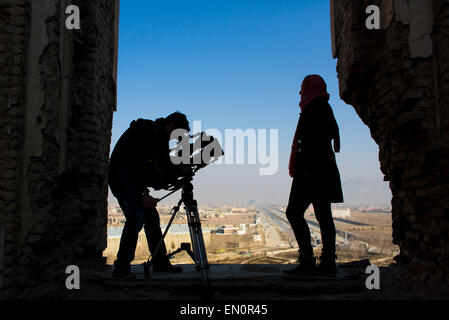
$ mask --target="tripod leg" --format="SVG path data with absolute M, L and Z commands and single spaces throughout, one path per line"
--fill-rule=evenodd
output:
M 158 252 L 163 243 L 171 225 L 175 217 L 179 210 L 180 206 L 182 202 L 182 198 L 178 203 L 178 205 L 173 208 L 172 211 L 172 215 L 170 220 L 164 232 L 164 233 L 155 249 L 154 254 L 152 254 L 152 258 L 151 262 L 149 258 L 146 263 L 143 264 L 144 268 L 145 276 L 147 278 L 149 278 L 149 269 L 152 263 L 152 261 L 157 255 Z
M 195 264 L 197 264 L 197 261 L 196 257 L 192 251 L 192 250 L 189 249 L 187 250 L 186 251 L 192 259 Z
M 168 257 L 166 258 L 169 258 L 177 254 L 183 250 L 180 248 L 176 250 L 177 251 L 172 252 L 166 256 Z
M 193 247 L 193 251 L 197 266 L 201 273 L 202 279 L 202 283 L 204 287 L 209 287 L 209 281 L 208 277 L 209 267 L 201 226 L 196 200 L 191 200 L 186 203 L 185 204 L 192 245 Z

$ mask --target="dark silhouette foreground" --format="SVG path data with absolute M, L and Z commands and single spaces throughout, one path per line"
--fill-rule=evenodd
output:
M 122 234 L 119 249 L 115 263 L 114 276 L 120 278 L 134 278 L 134 274 L 130 272 L 130 264 L 134 259 L 139 232 L 144 228 L 150 252 L 154 253 L 162 235 L 159 216 L 156 206 L 156 199 L 149 195 L 148 186 L 157 185 L 162 176 L 171 170 L 155 172 L 155 168 L 163 169 L 162 164 L 170 164 L 169 153 L 169 141 L 171 132 L 176 129 L 190 130 L 188 121 L 182 113 L 175 113 L 165 118 L 161 118 L 154 121 L 141 119 L 132 122 L 129 129 L 121 136 L 114 149 L 110 158 L 109 175 L 109 185 L 113 194 L 117 199 L 126 218 L 126 222 Z M 160 272 L 181 272 L 182 268 L 171 265 L 167 256 L 165 244 L 162 244 L 153 260 L 153 271 Z
M 289 167 L 289 173 L 293 180 L 286 214 L 294 232 L 299 248 L 299 265 L 292 270 L 283 271 L 289 275 L 312 275 L 317 272 L 321 274 L 332 275 L 336 274 L 335 238 L 336 234 L 334 223 L 332 218 L 331 203 L 343 202 L 343 196 L 339 172 L 336 162 L 334 152 L 340 152 L 340 144 L 339 129 L 333 114 L 331 106 L 328 104 L 329 96 L 324 80 L 318 75 L 310 75 L 304 79 L 301 89 L 301 112 L 292 146 Z M 305 212 L 311 203 L 313 205 L 315 214 L 320 226 L 323 247 L 320 265 L 316 269 L 309 227 L 304 217 Z M 332 148 L 332 140 L 334 140 L 334 150 Z

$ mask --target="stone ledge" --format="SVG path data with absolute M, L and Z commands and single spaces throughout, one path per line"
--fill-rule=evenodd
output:
M 249 265 L 245 264 L 240 265 L 232 264 L 218 264 L 210 266 L 209 278 L 211 287 L 208 293 L 213 292 L 214 299 L 228 298 L 237 295 L 243 295 L 248 298 L 265 299 L 283 299 L 287 296 L 302 298 L 322 296 L 329 298 L 334 298 L 343 296 L 358 299 L 369 291 L 364 287 L 365 270 L 369 263 L 368 259 L 356 262 L 338 265 L 339 270 L 336 277 L 291 277 L 280 274 L 282 270 L 293 268 L 292 264 Z M 112 278 L 112 267 L 100 272 L 89 272 L 89 286 L 99 288 L 117 294 L 142 296 L 148 299 L 158 299 L 162 296 L 169 299 L 197 298 L 202 300 L 205 291 L 201 284 L 201 274 L 195 270 L 194 264 L 180 265 L 185 269 L 181 274 L 151 273 L 151 279 L 145 279 L 142 265 L 132 265 L 132 272 L 136 272 L 136 280 L 118 280 Z M 80 298 L 84 299 L 87 295 L 81 293 Z M 107 298 L 97 296 L 96 299 Z

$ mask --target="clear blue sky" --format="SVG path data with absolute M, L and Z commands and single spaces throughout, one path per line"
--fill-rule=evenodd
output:
M 134 118 L 154 119 L 178 110 L 187 114 L 190 120 L 202 120 L 203 129 L 214 128 L 221 130 L 238 128 L 279 129 L 279 167 L 277 175 L 262 177 L 258 175 L 259 166 L 218 165 L 203 169 L 195 181 L 198 199 L 207 202 L 242 202 L 250 199 L 286 202 L 291 182 L 287 169 L 291 141 L 299 114 L 299 90 L 302 79 L 309 73 L 321 74 L 327 83 L 335 116 L 340 127 L 342 150 L 337 159 L 344 186 L 359 181 L 372 183 L 380 202 L 390 203 L 378 162 L 378 147 L 371 138 L 368 129 L 357 116 L 354 110 L 339 99 L 336 60 L 332 59 L 330 33 L 329 0 L 235 1 L 173 1 L 127 0 L 121 2 L 118 87 L 118 110 L 114 116 L 112 147 Z M 351 199 L 351 195 L 345 194 L 345 199 Z

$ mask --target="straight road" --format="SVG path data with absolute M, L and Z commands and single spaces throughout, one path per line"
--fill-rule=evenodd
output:
M 271 218 L 273 222 L 277 224 L 283 230 L 290 230 L 291 234 L 293 234 L 289 223 L 286 217 L 284 212 L 276 208 L 269 206 L 260 206 L 259 209 L 267 214 L 267 216 Z M 320 231 L 318 222 L 311 220 L 306 218 L 309 228 L 311 232 L 311 236 L 317 240 L 321 240 Z M 337 242 L 345 242 L 345 236 L 349 240 L 356 238 L 350 233 L 340 230 L 336 229 L 336 238 Z

